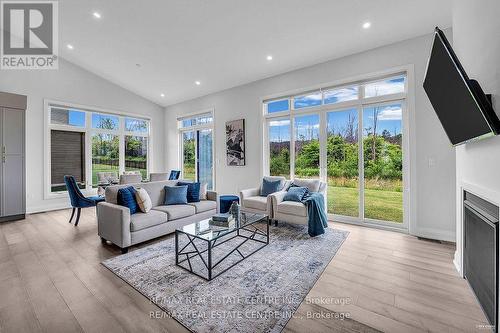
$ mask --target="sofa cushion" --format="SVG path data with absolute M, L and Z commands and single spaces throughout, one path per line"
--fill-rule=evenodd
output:
M 187 197 L 188 187 L 189 186 L 186 185 L 182 186 L 166 186 L 164 187 L 165 193 L 165 200 L 163 204 L 168 205 L 187 204 Z
M 185 204 L 181 205 L 166 205 L 153 207 L 152 210 L 160 211 L 166 213 L 168 217 L 169 222 L 170 221 L 190 216 L 196 214 L 196 211 L 194 206 L 188 204 Z
M 207 200 L 200 200 L 199 202 L 195 202 L 189 203 L 187 203 L 195 208 L 197 214 L 203 212 L 215 209 L 217 208 L 217 204 L 215 201 Z
M 267 197 L 257 196 L 252 196 L 254 197 L 249 197 L 244 199 L 243 206 L 249 208 L 265 211 L 267 210 Z
M 198 182 L 179 182 L 178 181 L 177 186 L 188 186 L 187 191 L 187 201 L 188 203 L 195 202 L 199 202 L 200 200 L 200 183 Z
M 294 179 L 293 181 L 293 185 L 295 185 L 299 187 L 306 187 L 312 192 L 319 192 L 320 186 L 320 180 L 316 179 Z
M 307 215 L 307 210 L 306 206 L 302 203 L 301 202 L 287 201 L 283 201 L 277 205 L 277 210 L 279 213 L 293 215 L 306 217 Z
M 152 210 L 147 213 L 143 213 L 139 212 L 135 214 L 130 217 L 131 222 L 130 227 L 131 232 L 139 231 L 140 230 L 161 224 L 167 222 L 167 216 L 164 212 Z

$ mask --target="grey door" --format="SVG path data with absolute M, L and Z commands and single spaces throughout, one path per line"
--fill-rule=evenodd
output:
M 25 210 L 24 185 L 24 111 L 13 109 L 4 108 L 2 118 L 2 143 L 4 151 L 4 155 L 2 169 L 2 215 L 5 216 L 24 214 Z

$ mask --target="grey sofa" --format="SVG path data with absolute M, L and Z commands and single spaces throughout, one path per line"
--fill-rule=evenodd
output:
M 175 186 L 179 180 L 163 181 L 111 186 L 106 188 L 105 193 L 106 201 L 98 204 L 97 209 L 98 234 L 103 242 L 109 241 L 120 247 L 123 253 L 127 252 L 130 246 L 152 239 L 174 232 L 179 227 L 209 218 L 217 212 L 217 194 L 213 191 L 207 191 L 207 199 L 199 202 L 180 205 L 163 205 L 165 195 L 164 186 Z M 153 207 L 148 213 L 137 212 L 131 216 L 129 208 L 117 205 L 117 193 L 119 189 L 128 186 L 133 186 L 137 188 L 144 188 L 148 193 L 151 199 Z

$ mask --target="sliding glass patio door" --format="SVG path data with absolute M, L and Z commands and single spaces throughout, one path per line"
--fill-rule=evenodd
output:
M 408 91 L 407 73 L 396 73 L 343 85 L 319 87 L 291 94 L 263 100 L 264 144 L 263 175 L 282 175 L 291 178 L 314 178 L 327 182 L 327 206 L 329 217 L 338 221 L 370 225 L 386 226 L 392 228 L 407 228 L 409 223 L 408 198 L 410 191 L 407 183 L 409 171 L 408 112 L 405 111 Z
M 327 113 L 327 140 L 326 144 L 327 148 L 327 155 L 328 213 L 352 217 L 358 217 L 360 209 L 359 164 L 359 156 L 358 109 L 353 109 L 341 110 Z
M 391 103 L 367 106 L 363 108 L 363 143 L 364 189 L 363 193 L 364 199 L 363 218 L 399 223 L 403 223 L 403 149 L 402 118 L 403 106 L 402 102 Z
M 203 183 L 207 183 L 208 189 L 213 189 L 214 184 L 213 177 L 214 173 L 213 166 L 213 129 L 199 129 L 201 130 L 184 131 L 182 134 L 182 179 L 197 181 Z
M 367 222 L 384 222 L 403 224 L 403 123 L 402 119 L 403 109 L 403 102 L 392 102 L 388 103 L 369 105 L 357 108 L 327 112 L 326 123 L 327 128 L 326 145 L 326 170 L 328 186 L 328 214 L 357 218 Z
M 197 169 L 198 181 L 202 183 L 207 183 L 209 189 L 213 189 L 213 129 L 205 129 L 197 131 L 197 155 L 196 153 L 197 161 L 196 160 Z

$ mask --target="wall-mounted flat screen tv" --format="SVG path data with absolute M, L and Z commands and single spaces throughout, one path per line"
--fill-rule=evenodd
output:
M 477 81 L 469 79 L 442 30 L 436 27 L 434 39 L 423 85 L 425 91 L 449 139 L 454 146 L 473 140 L 500 134 L 500 121 L 492 107 L 491 99 L 485 95 Z

